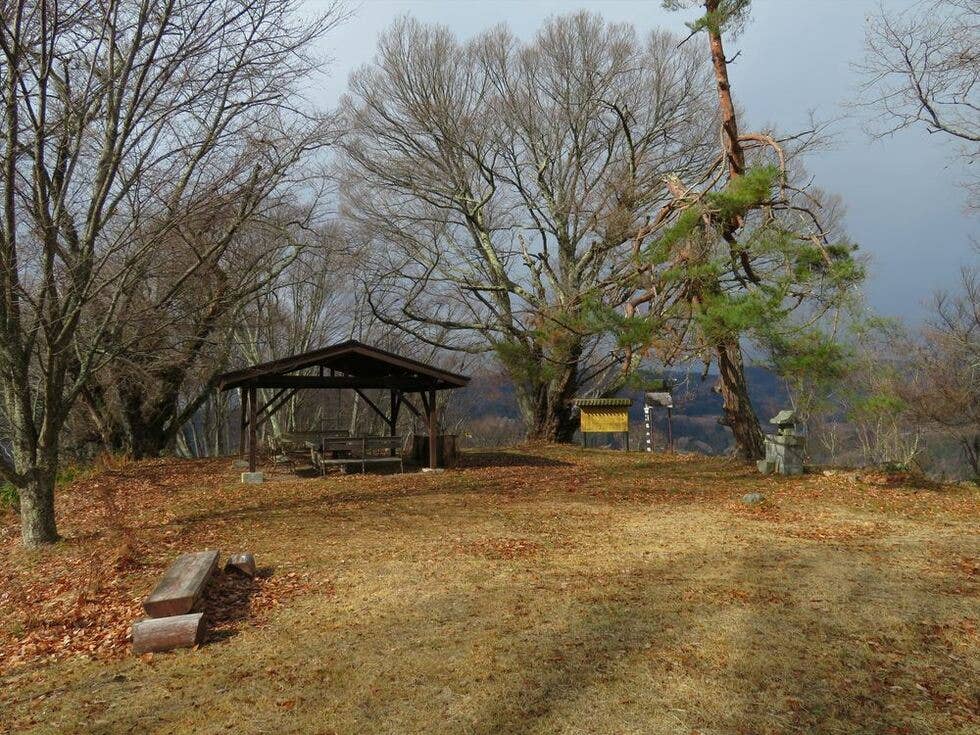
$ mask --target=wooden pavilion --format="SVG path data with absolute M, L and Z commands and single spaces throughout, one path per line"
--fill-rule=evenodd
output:
M 217 388 L 223 391 L 239 389 L 241 397 L 241 419 L 242 453 L 247 439 L 249 473 L 257 470 L 257 428 L 287 402 L 297 391 L 305 389 L 352 389 L 388 426 L 390 435 L 394 436 L 398 416 L 402 405 L 418 417 L 424 416 L 428 432 L 429 466 L 435 468 L 437 464 L 437 391 L 466 387 L 470 377 L 457 374 L 356 341 L 351 340 L 320 349 L 255 365 L 217 376 Z M 390 396 L 388 413 L 365 395 L 364 390 L 386 389 Z M 262 406 L 258 402 L 259 388 L 276 391 Z M 418 393 L 421 406 L 415 406 L 408 397 Z

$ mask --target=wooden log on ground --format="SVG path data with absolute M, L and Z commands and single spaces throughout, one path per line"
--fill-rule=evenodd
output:
M 233 571 L 241 573 L 251 578 L 255 576 L 256 572 L 256 566 L 254 556 L 251 552 L 244 552 L 242 553 L 232 554 L 225 566 L 225 572 Z
M 204 633 L 204 614 L 199 612 L 190 614 L 158 618 L 149 618 L 136 621 L 132 627 L 133 651 L 138 654 L 164 651 L 195 646 L 202 640 Z
M 202 593 L 205 586 L 217 567 L 220 552 L 216 550 L 205 551 L 183 554 L 173 562 L 151 594 L 144 600 L 143 608 L 150 617 L 157 618 L 189 614 Z

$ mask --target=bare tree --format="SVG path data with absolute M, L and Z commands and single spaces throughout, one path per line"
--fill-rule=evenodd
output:
M 244 222 L 235 225 L 231 238 L 219 207 L 214 205 L 203 220 L 189 216 L 180 221 L 180 230 L 141 262 L 142 279 L 120 300 L 123 314 L 106 333 L 106 342 L 114 356 L 83 389 L 82 398 L 93 419 L 106 450 L 123 451 L 136 458 L 154 456 L 171 449 L 182 427 L 208 398 L 216 376 L 225 369 L 233 350 L 232 340 L 240 322 L 247 316 L 250 302 L 280 287 L 292 263 L 308 248 L 323 256 L 322 249 L 309 247 L 315 234 L 306 232 L 316 204 L 301 208 L 283 201 L 286 192 L 278 192 Z M 207 263 L 196 263 L 198 254 L 216 243 L 222 243 Z
M 265 292 L 247 308 L 245 316 L 235 326 L 235 349 L 232 359 L 242 365 L 254 364 L 320 348 L 328 344 L 353 338 L 383 341 L 383 335 L 372 329 L 370 311 L 363 299 L 364 259 L 357 245 L 351 246 L 345 230 L 334 223 L 320 229 L 314 246 L 306 248 L 286 270 L 276 287 Z M 322 391 L 301 391 L 287 401 L 281 410 L 270 415 L 266 425 L 274 437 L 287 431 L 316 426 L 327 412 L 340 413 L 338 402 Z M 265 404 L 273 398 L 272 392 L 259 389 L 260 397 Z
M 879 138 L 910 127 L 923 127 L 930 133 L 938 133 L 951 137 L 959 143 L 962 160 L 970 166 L 980 160 L 980 4 L 975 0 L 926 0 L 903 12 L 888 12 L 883 5 L 869 20 L 866 31 L 866 56 L 858 66 L 865 78 L 862 92 L 868 96 L 859 103 L 877 113 L 870 130 Z M 967 184 L 970 194 L 969 206 L 973 209 L 980 208 L 980 180 L 975 177 Z
M 670 197 L 665 181 L 669 174 L 700 171 L 710 153 L 710 87 L 706 65 L 669 35 L 657 32 L 640 41 L 630 26 L 603 23 L 597 16 L 583 13 L 550 19 L 530 43 L 522 43 L 502 27 L 462 44 L 444 28 L 402 19 L 380 39 L 376 64 L 354 74 L 342 109 L 349 129 L 343 175 L 346 211 L 376 242 L 378 276 L 369 297 L 380 318 L 426 341 L 469 352 L 494 351 L 513 381 L 531 438 L 567 441 L 575 427 L 568 400 L 579 391 L 611 389 L 602 379 L 618 373 L 608 328 L 593 318 L 597 308 L 621 304 L 630 291 L 599 286 L 609 272 L 633 257 L 632 240 L 648 213 Z
M 310 55 L 311 44 L 341 17 L 337 5 L 315 18 L 300 17 L 294 0 L 225 0 L 66 2 L 17 0 L 3 3 L 0 32 L 3 155 L 2 194 L 4 212 L 0 248 L 0 388 L 11 431 L 13 462 L 0 462 L 0 473 L 21 490 L 22 542 L 30 547 L 56 540 L 54 482 L 59 460 L 61 430 L 73 404 L 92 377 L 120 347 L 107 341 L 127 296 L 140 282 L 146 257 L 182 234 L 181 223 L 206 192 L 230 203 L 209 237 L 187 262 L 185 283 L 210 264 L 226 239 L 256 212 L 271 190 L 267 175 L 320 135 L 326 121 L 298 105 L 295 91 L 318 62 Z
M 923 426 L 955 438 L 959 444 L 974 478 L 980 478 L 980 272 L 975 268 L 964 267 L 961 272 L 959 293 L 940 292 L 935 296 L 932 319 L 921 329 L 920 338 L 905 344 L 911 363 L 909 373 L 896 381 L 895 390 L 907 405 L 912 419 Z

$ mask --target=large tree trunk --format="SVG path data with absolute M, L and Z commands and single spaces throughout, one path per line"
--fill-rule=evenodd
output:
M 733 432 L 738 456 L 748 460 L 761 459 L 764 455 L 763 434 L 749 398 L 741 349 L 737 335 L 716 345 L 720 374 L 719 384 L 724 403 L 724 422 Z M 734 180 L 744 174 L 746 164 L 744 151 L 740 143 L 736 111 L 732 97 L 723 42 L 718 26 L 708 26 L 709 45 L 718 95 L 723 141 L 730 179 Z M 736 217 L 722 223 L 723 237 L 733 249 L 737 249 L 736 233 L 743 223 L 741 217 Z M 719 13 L 719 0 L 705 0 L 705 8 L 708 13 Z
M 722 422 L 732 430 L 736 446 L 737 457 L 747 460 L 761 459 L 765 456 L 763 434 L 750 400 L 741 350 L 737 341 L 727 341 L 716 345 L 719 369 L 719 389 L 723 399 L 724 418 Z
M 538 383 L 529 385 L 515 382 L 518 403 L 527 429 L 527 439 L 533 442 L 537 441 L 553 443 L 571 443 L 579 422 L 572 412 L 571 400 L 574 396 L 575 386 L 567 375 L 563 380 Z
M 181 419 L 182 410 L 179 404 L 180 392 L 183 382 L 183 373 L 147 371 L 142 380 L 136 381 L 129 377 L 107 373 L 106 383 L 96 383 L 81 395 L 99 431 L 103 445 L 107 451 L 124 453 L 135 459 L 155 457 L 174 452 L 179 432 L 183 427 Z M 110 406 L 106 396 L 107 391 L 111 391 L 116 399 L 114 408 Z M 203 393 L 191 403 L 192 410 L 205 400 Z
M 56 542 L 59 538 L 55 515 L 55 482 L 59 458 L 59 426 L 54 422 L 44 425 L 40 437 L 29 423 L 30 419 L 22 409 L 22 403 L 8 399 L 8 415 L 11 420 L 11 431 L 14 478 L 18 493 L 23 545 L 31 549 Z
M 565 345 L 560 358 L 552 357 L 547 361 L 549 366 L 547 370 L 539 371 L 532 366 L 517 364 L 505 367 L 515 386 L 518 404 L 526 426 L 528 440 L 555 443 L 570 443 L 578 426 L 578 419 L 573 415 L 571 401 L 579 387 L 579 363 L 582 353 L 582 345 L 577 341 Z M 536 354 L 528 359 L 537 363 L 546 362 L 543 356 Z
M 578 422 L 572 415 L 570 404 L 553 404 L 546 400 L 534 404 L 529 416 L 525 415 L 528 431 L 527 437 L 529 441 L 539 441 L 553 443 L 570 443 L 578 426 Z
M 52 469 L 46 468 L 37 468 L 30 472 L 27 484 L 19 489 L 20 501 L 20 512 L 22 532 L 22 541 L 25 547 L 34 548 L 56 542 L 59 538 L 56 525 L 54 496 L 56 472 Z
M 972 470 L 974 479 L 980 480 L 980 434 L 976 434 L 971 437 L 966 437 L 962 440 L 964 452 L 968 464 Z

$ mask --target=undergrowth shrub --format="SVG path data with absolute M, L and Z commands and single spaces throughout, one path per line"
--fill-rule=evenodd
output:
M 4 482 L 0 487 L 0 510 L 6 511 L 9 510 L 19 510 L 19 495 L 17 490 L 10 482 Z

